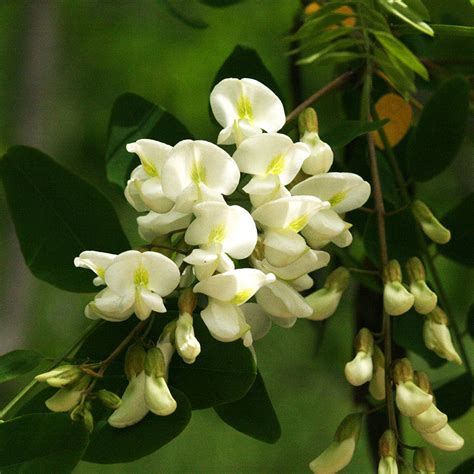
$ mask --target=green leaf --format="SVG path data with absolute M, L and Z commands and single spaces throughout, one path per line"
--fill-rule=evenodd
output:
M 433 36 L 433 31 L 428 24 L 423 21 L 425 18 L 424 12 L 420 11 L 420 3 L 422 2 L 411 0 L 378 0 L 379 3 L 384 9 L 420 31 L 430 36 Z
M 281 97 L 279 88 L 271 73 L 266 67 L 262 61 L 256 50 L 240 45 L 238 45 L 226 59 L 217 73 L 213 82 L 213 86 L 225 78 L 249 78 L 257 80 L 271 89 L 277 96 Z
M 450 421 L 460 417 L 470 409 L 472 405 L 473 381 L 470 373 L 465 373 L 460 376 L 446 383 L 434 391 L 438 408 L 447 415 Z
M 474 339 L 474 304 L 471 304 L 467 316 L 466 329 L 469 335 Z
M 469 107 L 469 86 L 467 80 L 461 77 L 455 77 L 443 83 L 441 87 L 429 100 L 424 107 L 419 122 L 415 128 L 408 148 L 407 165 L 411 176 L 418 181 L 427 181 L 440 173 L 449 166 L 454 159 L 462 143 L 468 117 Z
M 425 320 L 424 316 L 417 313 L 413 310 L 410 311 L 400 316 L 392 317 L 393 331 L 393 337 L 395 342 L 400 346 L 415 353 L 424 359 L 431 367 L 436 368 L 444 365 L 447 361 L 439 357 L 433 352 L 425 347 L 422 334 Z
M 35 276 L 61 289 L 79 292 L 91 292 L 97 290 L 92 284 L 92 276 L 90 271 L 74 268 L 73 259 L 85 250 L 94 250 L 115 253 L 121 252 L 130 248 L 114 209 L 104 196 L 89 184 L 60 166 L 48 156 L 35 149 L 22 146 L 11 147 L 0 163 L 0 172 L 4 185 L 7 199 L 23 255 L 28 266 Z
M 353 120 L 347 120 L 339 121 L 339 123 L 331 129 L 320 134 L 333 148 L 341 148 L 346 146 L 356 138 L 369 132 L 374 131 L 379 129 L 388 122 L 388 118 L 383 120 L 369 122 Z
M 82 424 L 72 422 L 68 415 L 49 413 L 47 414 L 33 414 L 20 417 L 0 424 L 0 445 L 4 449 L 0 449 L 0 473 L 5 474 L 17 473 L 28 474 L 54 474 L 70 473 L 80 460 L 89 440 L 88 433 Z
M 404 261 L 413 256 L 420 255 L 420 249 L 416 232 L 416 223 L 410 211 L 406 210 L 393 215 L 386 216 L 385 222 L 388 251 L 390 258 L 400 260 L 403 265 Z M 378 265 L 380 258 L 380 251 L 377 226 L 377 219 L 375 214 L 371 214 L 368 218 L 363 238 L 365 248 L 368 256 L 372 262 Z
M 269 397 L 263 380 L 260 373 L 258 373 L 254 383 L 246 395 L 241 399 L 235 402 L 215 407 L 215 411 L 223 421 L 238 431 L 256 439 L 269 443 L 274 443 L 281 437 L 281 428 L 276 414 Z
M 317 61 L 323 59 L 323 57 L 329 53 L 336 51 L 340 51 L 352 47 L 357 44 L 358 41 L 352 38 L 346 38 L 348 39 L 343 39 L 332 41 L 325 47 L 321 49 L 318 44 L 318 51 L 297 61 L 296 64 L 301 65 L 309 64 Z
M 213 338 L 200 318 L 194 318 L 194 326 L 196 335 L 201 345 L 201 353 L 193 364 L 185 364 L 176 353 L 170 364 L 169 379 L 171 385 L 184 392 L 190 401 L 192 409 L 201 409 L 235 401 L 243 398 L 254 382 L 257 373 L 255 363 L 251 353 L 240 340 L 230 343 L 219 342 Z
M 393 56 L 399 60 L 403 64 L 412 70 L 425 80 L 429 79 L 428 72 L 423 64 L 419 60 L 402 42 L 395 38 L 392 34 L 384 32 L 375 31 L 374 34 L 389 56 Z
M 201 3 L 211 7 L 215 7 L 218 8 L 223 7 L 227 7 L 242 2 L 242 0 L 197 0 Z
M 125 93 L 117 98 L 113 106 L 109 123 L 106 158 L 107 176 L 108 180 L 124 188 L 132 170 L 140 163 L 135 154 L 127 152 L 126 145 L 139 139 L 146 138 L 157 140 L 173 145 L 184 139 L 192 138 L 191 134 L 182 123 L 164 109 L 135 94 Z
M 158 416 L 150 413 L 138 424 L 122 429 L 113 428 L 104 419 L 98 422 L 92 434 L 88 448 L 83 457 L 85 461 L 102 464 L 110 464 L 131 462 L 153 453 L 178 436 L 188 424 L 191 418 L 191 410 L 187 398 L 179 391 L 171 388 L 172 394 L 177 403 L 177 410 L 169 416 Z
M 2 383 L 14 379 L 35 369 L 43 359 L 42 355 L 36 352 L 28 350 L 16 350 L 0 356 L 0 383 Z
M 452 37 L 467 38 L 471 39 L 474 38 L 474 27 L 470 26 L 459 25 L 441 24 L 430 24 L 435 33 L 435 37 L 443 36 L 444 37 Z M 403 35 L 416 34 L 413 29 L 405 25 L 398 25 L 395 29 L 398 34 Z
M 457 206 L 446 214 L 440 221 L 451 231 L 451 239 L 447 244 L 438 246 L 439 252 L 445 256 L 461 264 L 469 266 L 474 266 L 474 224 L 473 219 L 474 197 L 474 193 L 471 193 Z
M 194 1 L 186 0 L 164 0 L 170 12 L 178 19 L 188 26 L 198 29 L 204 29 L 209 27 L 208 23 L 202 19 Z

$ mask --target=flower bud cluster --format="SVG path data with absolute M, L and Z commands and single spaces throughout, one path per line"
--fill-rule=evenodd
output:
M 395 362 L 393 372 L 393 376 L 396 387 L 396 403 L 399 410 L 403 415 L 409 417 L 411 426 L 428 442 L 439 449 L 449 451 L 455 451 L 461 449 L 464 444 L 463 438 L 456 433 L 448 423 L 448 417 L 436 407 L 436 403 L 428 376 L 422 372 L 414 372 L 411 364 L 408 359 L 404 358 Z

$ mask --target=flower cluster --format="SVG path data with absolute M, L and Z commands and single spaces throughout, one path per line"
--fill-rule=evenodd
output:
M 319 138 L 316 111 L 307 108 L 300 116 L 299 125 L 301 140 L 295 143 L 289 136 L 278 132 L 286 122 L 282 103 L 270 89 L 255 80 L 230 78 L 217 83 L 211 94 L 210 102 L 215 118 L 223 127 L 216 144 L 200 140 L 184 140 L 173 146 L 149 139 L 142 139 L 127 145 L 127 150 L 139 157 L 140 165 L 131 172 L 125 191 L 126 200 L 141 214 L 137 219 L 139 235 L 148 243 L 140 250 L 130 250 L 117 255 L 93 251 L 82 252 L 73 263 L 95 272 L 94 285 L 105 286 L 86 307 L 85 313 L 88 318 L 122 322 L 134 314 L 141 320 L 146 320 L 153 313 L 166 313 L 165 298 L 178 298 L 179 318 L 168 325 L 154 348 L 134 347 L 127 355 L 125 369 L 129 382 L 121 404 L 109 419 L 109 424 L 120 428 L 136 423 L 150 411 L 159 415 L 167 415 L 175 410 L 176 404 L 167 386 L 167 370 L 174 351 L 187 363 L 193 363 L 200 352 L 200 345 L 193 331 L 193 314 L 200 294 L 201 317 L 213 337 L 223 343 L 242 339 L 245 346 L 250 346 L 269 331 L 273 323 L 289 329 L 298 318 L 325 319 L 334 313 L 348 284 L 349 274 L 345 268 L 337 268 L 328 276 L 324 287 L 304 297 L 301 293 L 314 287 L 312 272 L 328 265 L 331 256 L 323 248 L 331 243 L 344 248 L 351 243 L 350 225 L 345 219 L 346 213 L 363 205 L 370 196 L 370 185 L 359 176 L 351 173 L 328 172 L 334 160 L 331 148 Z M 221 145 L 235 145 L 232 157 Z

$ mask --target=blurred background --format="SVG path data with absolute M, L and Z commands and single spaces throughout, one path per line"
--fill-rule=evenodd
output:
M 133 243 L 137 241 L 134 216 L 119 191 L 106 182 L 104 162 L 107 125 L 112 102 L 123 92 L 133 92 L 165 107 L 187 126 L 196 138 L 214 141 L 218 131 L 208 115 L 208 96 L 217 70 L 238 43 L 256 49 L 279 85 L 288 112 L 294 107 L 295 93 L 292 89 L 292 71 L 283 38 L 291 29 L 300 8 L 299 0 L 249 0 L 221 9 L 197 5 L 181 1 L 181 5 L 209 25 L 205 28 L 193 28 L 174 16 L 164 0 L 117 1 L 59 0 L 3 0 L 0 4 L 0 149 L 2 153 L 12 144 L 23 144 L 37 147 L 92 183 L 112 200 Z M 256 344 L 259 365 L 282 426 L 282 438 L 273 446 L 246 437 L 221 422 L 212 410 L 194 412 L 192 421 L 183 434 L 158 452 L 133 464 L 108 466 L 80 463 L 76 473 L 193 472 L 219 473 L 308 472 L 307 465 L 331 440 L 338 423 L 355 407 L 355 395 L 343 376 L 343 366 L 352 356 L 351 340 L 355 329 L 355 286 L 326 328 L 324 338 L 320 338 L 322 326 L 301 320 L 292 331 L 274 327 L 269 336 Z M 58 355 L 87 323 L 82 311 L 90 296 L 66 293 L 34 278 L 24 264 L 3 194 L 0 188 L 0 354 L 18 348 L 31 348 L 51 357 Z M 474 174 L 472 163 L 472 134 L 468 134 L 459 158 L 442 175 L 419 187 L 419 192 L 441 215 L 460 202 L 472 189 Z M 454 316 L 462 325 L 472 297 L 473 271 L 440 257 L 437 262 L 455 310 Z M 447 473 L 474 452 L 474 416 L 472 411 L 452 424 L 467 440 L 462 452 L 437 454 L 438 472 Z M 301 89 L 295 95 L 308 96 L 335 76 L 333 69 L 311 66 L 300 70 Z M 336 123 L 342 103 L 338 94 L 332 94 L 317 103 L 321 123 Z M 367 439 L 363 435 L 353 462 L 344 472 L 358 473 L 373 472 Z M 414 365 L 428 372 L 436 384 L 463 370 L 430 369 L 420 358 L 413 356 Z M 451 21 L 472 23 L 473 17 L 465 14 L 471 4 L 466 0 L 464 13 L 443 10 L 442 1 L 430 2 L 439 16 L 449 14 Z M 3 405 L 21 384 L 12 383 L 0 386 L 0 401 Z

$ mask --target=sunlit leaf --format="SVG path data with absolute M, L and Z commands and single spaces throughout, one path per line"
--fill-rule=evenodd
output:
M 0 472 L 7 474 L 17 473 L 32 474 L 69 474 L 80 460 L 89 441 L 89 434 L 81 423 L 73 423 L 67 414 L 46 413 L 42 414 L 37 413 L 20 417 L 0 424 Z
M 339 123 L 330 130 L 321 132 L 321 137 L 334 148 L 344 147 L 356 138 L 369 132 L 381 128 L 388 121 L 384 120 L 368 122 L 352 120 L 345 120 L 337 122 Z
M 11 147 L 0 163 L 0 171 L 20 246 L 27 265 L 35 276 L 61 289 L 78 292 L 96 291 L 89 271 L 75 268 L 73 261 L 83 250 L 93 250 L 116 253 L 130 249 L 129 244 L 113 208 L 103 195 L 82 179 L 66 170 L 46 155 L 35 149 L 22 146 Z
M 384 133 L 390 146 L 395 147 L 404 137 L 410 128 L 413 114 L 410 103 L 397 94 L 391 93 L 387 93 L 377 100 L 375 107 L 378 118 L 383 119 L 388 119 L 388 123 L 383 126 Z M 373 132 L 374 140 L 377 147 L 381 149 L 385 148 L 379 132 Z
M 462 143 L 468 117 L 469 101 L 469 86 L 467 80 L 461 77 L 455 77 L 443 83 L 441 87 L 429 100 L 425 105 L 417 126 L 415 128 L 408 150 L 407 165 L 411 175 L 416 181 L 427 181 L 442 172 L 455 158 Z
M 148 138 L 164 142 L 170 145 L 174 145 L 181 140 L 191 138 L 190 132 L 173 116 L 162 108 L 137 95 L 130 93 L 125 93 L 117 98 L 113 106 L 109 123 L 106 158 L 107 177 L 109 181 L 124 188 L 132 170 L 139 164 L 137 155 L 127 152 L 126 145 L 142 138 Z
M 241 399 L 235 402 L 218 406 L 215 409 L 221 419 L 238 431 L 259 440 L 269 443 L 274 443 L 281 437 L 281 428 L 276 414 L 271 402 L 260 373 L 258 373 L 254 383 L 245 396 Z
M 28 350 L 16 350 L 0 356 L 0 383 L 11 380 L 29 372 L 37 367 L 43 359 L 42 355 L 36 352 Z
M 433 31 L 429 25 L 424 20 L 424 15 L 419 13 L 425 13 L 420 11 L 420 2 L 412 0 L 378 0 L 378 3 L 390 13 L 396 16 L 416 29 L 428 35 L 433 36 Z

